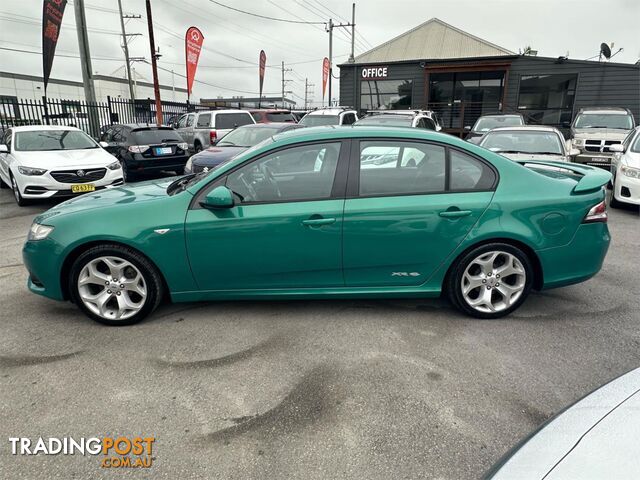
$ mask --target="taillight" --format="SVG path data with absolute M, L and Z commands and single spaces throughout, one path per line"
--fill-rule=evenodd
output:
M 132 152 L 133 153 L 143 153 L 149 149 L 150 147 L 147 145 L 133 145 L 128 147 L 128 151 Z
M 606 208 L 606 204 L 604 200 L 603 201 L 592 207 L 587 214 L 584 219 L 582 223 L 595 223 L 599 222 L 606 223 L 608 219 L 608 216 Z
M 210 144 L 213 145 L 216 143 L 217 139 L 217 134 L 215 130 L 211 130 L 209 136 L 210 134 Z

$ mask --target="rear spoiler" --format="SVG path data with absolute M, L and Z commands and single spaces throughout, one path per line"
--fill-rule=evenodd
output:
M 574 173 L 582 176 L 572 191 L 576 193 L 596 190 L 609 183 L 612 177 L 611 173 L 603 169 L 596 167 L 568 162 L 529 160 L 514 160 L 524 166 L 529 164 L 534 165 L 548 166 L 570 171 Z

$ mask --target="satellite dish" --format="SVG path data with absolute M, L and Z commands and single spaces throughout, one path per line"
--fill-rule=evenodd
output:
M 610 59 L 611 57 L 611 50 L 609 46 L 605 43 L 601 43 L 600 50 L 600 54 L 606 58 L 606 59 Z

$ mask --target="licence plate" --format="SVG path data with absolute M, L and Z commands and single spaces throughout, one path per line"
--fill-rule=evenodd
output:
M 172 154 L 172 148 L 170 147 L 159 147 L 155 149 L 156 156 L 157 155 L 165 155 Z
M 77 184 L 71 185 L 71 192 L 74 193 L 79 193 L 90 192 L 95 191 L 95 185 L 91 183 L 86 183 L 88 184 Z

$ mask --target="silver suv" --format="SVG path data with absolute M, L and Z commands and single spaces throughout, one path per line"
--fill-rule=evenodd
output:
M 436 131 L 442 130 L 437 115 L 433 112 L 429 110 L 370 110 L 368 114 L 356 122 L 356 125 L 398 126 L 419 128 Z
M 349 125 L 354 123 L 359 119 L 356 111 L 347 107 L 329 107 L 311 111 L 302 118 L 299 123 L 307 127 L 334 125 Z
M 183 139 L 189 146 L 189 151 L 197 153 L 210 146 L 215 144 L 228 133 L 239 126 L 256 123 L 253 117 L 248 111 L 242 110 L 233 110 L 216 110 L 196 112 L 183 115 L 178 120 L 175 128 Z
M 573 122 L 570 135 L 572 148 L 578 149 L 580 153 L 574 158 L 574 162 L 610 169 L 613 152 L 609 149 L 612 145 L 620 144 L 635 126 L 633 114 L 626 108 L 600 107 L 602 108 L 586 108 L 579 111 Z

